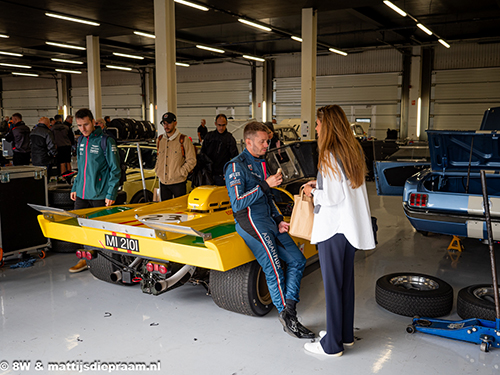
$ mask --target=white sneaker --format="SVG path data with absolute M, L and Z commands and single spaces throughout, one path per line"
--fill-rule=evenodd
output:
M 318 335 L 320 340 L 326 335 L 327 331 L 325 330 L 321 330 Z M 350 347 L 354 346 L 354 341 L 350 343 L 344 343 L 342 344 L 346 347 Z
M 304 349 L 309 352 L 315 354 L 333 357 L 339 357 L 343 355 L 343 351 L 337 353 L 331 354 L 325 353 L 322 346 L 320 342 L 314 342 L 312 343 L 307 343 L 304 345 Z

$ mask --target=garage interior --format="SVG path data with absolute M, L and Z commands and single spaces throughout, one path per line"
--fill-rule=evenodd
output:
M 355 346 L 347 349 L 342 358 L 318 358 L 303 351 L 304 341 L 291 338 L 283 332 L 275 310 L 263 317 L 250 317 L 219 309 L 201 285 L 187 285 L 156 297 L 140 293 L 137 288 L 114 285 L 97 280 L 88 272 L 70 274 L 67 269 L 77 261 L 73 254 L 47 253 L 47 258 L 36 261 L 33 267 L 9 269 L 10 262 L 0 268 L 0 361 L 28 360 L 33 363 L 84 361 L 161 363 L 161 372 L 225 374 L 303 374 L 339 371 L 381 374 L 422 373 L 490 374 L 500 372 L 500 351 L 493 349 L 486 354 L 475 345 L 404 331 L 412 319 L 386 311 L 375 302 L 375 282 L 381 276 L 396 272 L 413 272 L 437 276 L 454 288 L 454 302 L 459 290 L 468 285 L 491 283 L 488 247 L 477 240 L 463 239 L 464 252 L 448 252 L 451 236 L 416 233 L 404 215 L 400 197 L 377 197 L 374 181 L 367 183 L 372 215 L 378 218 L 378 245 L 374 251 L 357 251 L 355 262 L 356 287 Z M 216 113 L 225 112 L 236 119 L 281 120 L 301 117 L 301 43 L 290 38 L 301 34 L 303 8 L 315 8 L 317 15 L 316 107 L 329 104 L 341 105 L 351 121 L 369 120 L 369 135 L 383 140 L 388 129 L 397 129 L 399 139 L 426 140 L 425 129 L 478 130 L 484 110 L 500 105 L 500 1 L 405 0 L 392 2 L 409 14 L 404 18 L 380 1 L 290 1 L 286 2 L 203 0 L 194 3 L 209 8 L 204 11 L 175 3 L 176 57 L 177 67 L 177 111 L 179 128 L 194 139 L 200 119 L 205 117 L 210 131 Z M 85 47 L 87 35 L 99 36 L 102 96 L 102 115 L 154 120 L 168 109 L 155 108 L 158 84 L 155 79 L 155 40 L 133 32 L 154 33 L 154 2 L 98 1 L 0 1 L 2 17 L 0 47 L 1 110 L 4 117 L 19 111 L 31 128 L 41 116 L 53 117 L 57 112 L 72 114 L 89 103 L 87 52 L 48 44 L 53 42 Z M 315 264 L 309 266 L 303 279 L 298 310 L 300 321 L 316 332 L 325 328 L 325 304 L 321 274 Z M 45 16 L 48 12 L 99 22 L 100 26 L 80 24 Z M 237 21 L 243 19 L 271 27 L 271 31 L 259 30 Z M 197 44 L 225 50 L 223 54 L 198 48 Z M 451 314 L 445 319 L 459 320 L 455 302 Z M 433 32 L 429 36 L 416 25 L 420 22 Z M 19 373 L 13 369 L 0 370 L 0 375 Z M 416 96 L 421 104 L 417 128 Z M 22 223 L 12 223 L 12 230 L 22 231 Z M 141 61 L 115 54 L 143 56 Z M 248 60 L 243 55 L 257 57 L 265 61 Z M 37 74 L 33 78 L 12 73 Z M 347 52 L 347 57 L 330 51 Z M 132 70 L 115 70 L 115 65 Z

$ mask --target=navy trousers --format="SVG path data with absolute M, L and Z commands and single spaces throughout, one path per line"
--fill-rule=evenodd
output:
M 321 343 L 325 352 L 329 354 L 334 354 L 344 350 L 343 343 L 350 343 L 354 341 L 354 335 L 353 331 L 354 323 L 354 257 L 356 249 L 351 245 L 343 234 L 337 234 L 327 240 L 317 244 L 322 275 L 324 284 L 327 316 L 327 334 L 322 338 Z

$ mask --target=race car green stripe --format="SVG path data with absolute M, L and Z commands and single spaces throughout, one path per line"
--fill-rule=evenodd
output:
M 211 233 L 213 238 L 221 237 L 230 233 L 235 232 L 235 223 L 229 224 L 224 224 L 204 229 L 200 232 L 207 233 Z M 181 244 L 204 247 L 204 240 L 200 237 L 187 235 L 171 241 L 170 242 Z
M 95 218 L 109 215 L 126 211 L 131 209 L 133 208 L 121 206 L 112 206 L 103 209 L 99 211 L 93 213 L 87 216 L 88 219 L 92 219 Z

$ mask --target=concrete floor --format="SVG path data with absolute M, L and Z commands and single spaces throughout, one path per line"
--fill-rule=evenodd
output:
M 464 240 L 465 251 L 459 259 L 451 259 L 446 250 L 451 237 L 431 234 L 427 238 L 415 232 L 402 212 L 400 197 L 377 197 L 373 183 L 368 183 L 372 213 L 379 220 L 379 242 L 377 250 L 356 253 L 356 285 L 355 346 L 347 349 L 341 358 L 319 358 L 303 351 L 304 341 L 292 338 L 283 332 L 275 310 L 260 319 L 225 311 L 217 307 L 201 286 L 187 285 L 156 297 L 141 293 L 138 287 L 123 287 L 96 280 L 88 271 L 77 274 L 69 274 L 66 270 L 77 262 L 74 254 L 50 254 L 27 269 L 9 269 L 10 262 L 0 269 L 0 374 L 48 373 L 48 362 L 94 361 L 107 362 L 161 362 L 161 374 L 311 374 L 315 373 L 360 374 L 481 374 L 500 373 L 500 349 L 483 354 L 476 345 L 447 340 L 418 333 L 411 335 L 404 331 L 411 319 L 393 314 L 379 307 L 374 298 L 375 281 L 384 274 L 403 271 L 421 272 L 442 278 L 454 286 L 455 294 L 466 285 L 491 282 L 487 247 L 474 240 Z M 300 303 L 298 309 L 301 321 L 316 332 L 325 328 L 324 296 L 320 270 L 316 270 L 303 278 Z M 32 361 L 30 371 L 12 370 L 14 360 Z M 448 319 L 458 319 L 455 307 Z M 43 367 L 43 371 L 34 370 L 37 360 Z M 77 372 L 60 370 L 60 374 Z

